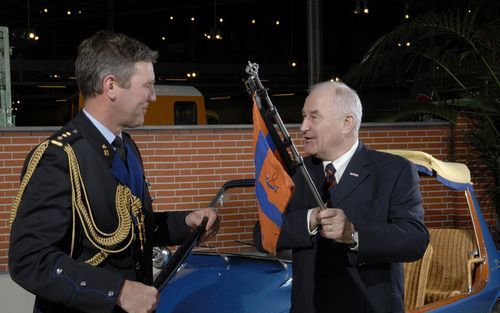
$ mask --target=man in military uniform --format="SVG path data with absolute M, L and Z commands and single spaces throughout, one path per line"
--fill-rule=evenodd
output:
M 134 142 L 123 129 L 141 126 L 149 103 L 155 100 L 153 63 L 157 61 L 157 53 L 138 41 L 117 33 L 101 31 L 80 43 L 75 69 L 79 89 L 85 100 L 83 110 L 63 128 L 33 150 L 26 160 L 19 192 L 14 202 L 11 220 L 12 227 L 9 254 L 9 269 L 13 280 L 36 296 L 34 312 L 52 313 L 77 312 L 152 312 L 159 298 L 159 292 L 152 286 L 152 247 L 156 245 L 179 244 L 207 217 L 208 221 L 202 241 L 218 232 L 219 222 L 217 214 L 210 208 L 189 212 L 153 212 L 140 154 Z

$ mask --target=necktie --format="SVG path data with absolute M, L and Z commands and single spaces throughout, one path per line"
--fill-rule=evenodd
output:
M 123 141 L 119 136 L 115 136 L 117 137 L 113 140 L 112 144 L 115 148 L 121 160 L 125 163 L 126 163 L 126 152 Z
M 333 189 L 336 186 L 337 182 L 335 176 L 336 170 L 332 163 L 328 163 L 328 164 L 325 168 L 325 189 L 329 191 Z

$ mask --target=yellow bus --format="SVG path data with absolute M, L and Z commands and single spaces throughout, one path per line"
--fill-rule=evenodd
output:
M 145 118 L 145 125 L 205 125 L 207 122 L 204 97 L 199 90 L 192 86 L 162 85 L 155 85 L 156 101 L 149 104 Z
M 207 119 L 209 124 L 218 124 L 218 116 L 216 112 L 210 111 L 206 111 L 204 97 L 198 89 L 192 86 L 164 85 L 155 85 L 156 101 L 149 104 L 145 118 L 144 125 L 203 125 L 207 124 Z M 79 109 L 83 108 L 83 97 L 79 95 Z

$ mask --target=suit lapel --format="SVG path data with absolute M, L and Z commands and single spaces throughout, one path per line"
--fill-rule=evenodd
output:
M 342 200 L 358 187 L 357 186 L 363 182 L 371 173 L 370 168 L 369 170 L 370 161 L 367 156 L 366 147 L 360 142 L 358 148 L 349 163 L 341 178 L 340 182 L 331 190 L 331 196 L 330 201 L 334 207 L 338 207 Z
M 310 157 L 305 159 L 306 168 L 312 180 L 322 199 L 324 200 L 326 196 L 324 193 L 323 186 L 325 182 L 325 177 L 323 165 L 321 160 L 314 157 Z M 312 200 L 315 205 L 316 202 L 312 192 L 307 185 L 305 179 L 303 179 L 304 183 L 302 187 L 307 189 L 306 193 Z
M 318 191 L 321 191 L 325 182 L 325 177 L 323 165 L 321 160 L 313 157 L 312 159 L 311 157 L 311 164 L 307 167 L 312 180 Z

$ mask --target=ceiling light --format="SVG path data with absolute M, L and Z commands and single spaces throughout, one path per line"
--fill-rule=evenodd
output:
M 185 78 L 163 78 L 160 80 L 165 81 L 187 81 L 187 79 Z
M 208 99 L 210 100 L 227 100 L 231 98 L 230 96 L 219 96 L 217 97 L 212 97 Z
M 58 89 L 63 89 L 67 87 L 64 85 L 39 85 L 36 87 L 41 88 Z
M 360 0 L 357 0 L 356 2 L 356 6 L 353 12 L 355 14 L 359 14 L 361 10 L 360 5 Z
M 365 14 L 369 14 L 368 3 L 367 5 L 367 0 L 363 0 L 363 13 Z
M 223 39 L 221 28 L 217 27 L 217 4 L 216 0 L 214 0 L 214 22 L 213 27 L 207 35 L 205 32 L 204 36 L 208 39 L 221 40 Z M 223 21 L 222 17 L 218 20 L 222 23 Z
M 294 93 L 278 93 L 276 94 L 272 94 L 273 97 L 279 97 L 290 96 L 294 96 Z

